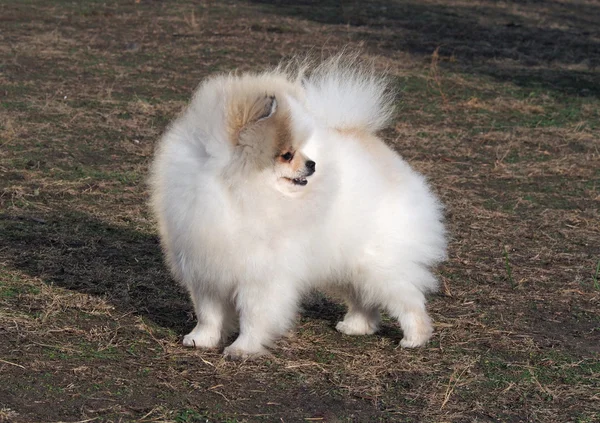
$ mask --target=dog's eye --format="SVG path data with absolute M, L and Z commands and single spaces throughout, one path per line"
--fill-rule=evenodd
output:
M 294 156 L 293 153 L 289 152 L 286 153 L 281 155 L 281 158 L 288 162 L 292 160 Z

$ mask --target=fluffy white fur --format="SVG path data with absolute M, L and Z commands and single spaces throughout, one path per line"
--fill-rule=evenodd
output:
M 348 335 L 371 334 L 378 330 L 380 308 L 398 320 L 405 335 L 400 345 L 413 348 L 425 344 L 432 334 L 432 325 L 425 308 L 425 293 L 436 290 L 437 282 L 430 268 L 445 258 L 446 244 L 441 207 L 422 177 L 375 135 L 391 117 L 393 100 L 385 80 L 372 72 L 346 64 L 338 58 L 320 65 L 301 82 L 280 70 L 256 75 L 220 76 L 207 80 L 198 89 L 189 107 L 170 127 L 159 144 L 152 168 L 152 207 L 159 224 L 162 243 L 172 273 L 190 292 L 199 324 L 182 340 L 185 346 L 216 348 L 238 327 L 240 336 L 223 351 L 228 357 L 243 358 L 263 354 L 272 341 L 283 334 L 293 322 L 301 296 L 313 287 L 338 292 L 347 302 L 348 312 L 336 329 Z M 263 137 L 278 118 L 288 129 L 297 157 L 316 162 L 316 171 L 303 186 L 289 182 L 298 175 L 287 175 L 284 160 L 272 153 Z M 235 125 L 232 103 L 266 101 L 259 118 Z M 264 137 L 278 137 L 283 132 L 274 130 Z

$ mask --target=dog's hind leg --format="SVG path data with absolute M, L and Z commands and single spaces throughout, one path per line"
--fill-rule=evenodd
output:
M 425 295 L 417 286 L 431 286 L 435 281 L 434 276 L 426 269 L 420 266 L 405 263 L 401 266 L 382 266 L 378 261 L 365 264 L 360 275 L 364 278 L 362 284 L 364 290 L 363 301 L 370 301 L 366 304 L 378 304 L 389 313 L 390 317 L 397 319 L 403 331 L 404 336 L 400 342 L 401 346 L 406 348 L 422 346 L 429 340 L 433 332 L 431 320 L 427 313 L 425 305 L 426 301 Z
M 392 317 L 396 318 L 399 322 L 404 334 L 403 338 L 400 342 L 401 346 L 407 348 L 418 347 L 423 345 L 429 340 L 432 335 L 433 331 L 431 320 L 425 308 L 425 299 L 424 294 L 411 284 L 400 284 L 396 283 L 386 294 L 383 302 L 386 309 Z
M 352 286 L 348 286 L 343 289 L 338 291 L 342 294 L 348 307 L 348 310 L 343 320 L 337 323 L 336 328 L 338 331 L 347 335 L 369 335 L 375 333 L 379 328 L 380 318 L 379 305 L 369 302 L 367 296 L 360 290 Z

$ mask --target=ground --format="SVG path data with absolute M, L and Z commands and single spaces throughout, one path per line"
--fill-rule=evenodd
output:
M 600 5 L 596 0 L 499 2 L 490 0 L 350 1 L 115 1 L 3 0 L 0 9 L 0 421 L 23 422 L 297 422 L 600 422 L 600 24 Z M 370 337 L 347 337 L 333 329 L 344 311 L 341 305 L 322 295 L 309 300 L 292 336 L 276 343 L 272 355 L 253 362 L 226 362 L 217 351 L 198 351 L 182 347 L 180 338 L 195 325 L 190 301 L 165 270 L 154 223 L 148 212 L 145 179 L 154 144 L 202 78 L 219 71 L 260 70 L 294 54 L 331 55 L 345 48 L 356 49 L 393 77 L 399 93 L 397 118 L 381 136 L 426 177 L 444 202 L 451 239 L 448 261 L 437 270 L 443 289 L 429 300 L 436 333 L 427 347 L 408 351 L 397 346 L 403 334 L 394 322 L 384 318 L 383 331 Z

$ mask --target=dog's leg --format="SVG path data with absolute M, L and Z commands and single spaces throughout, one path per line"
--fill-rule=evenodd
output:
M 224 356 L 233 359 L 245 359 L 259 356 L 267 353 L 266 347 L 275 339 L 283 335 L 290 326 L 296 314 L 298 298 L 298 293 L 293 290 L 294 283 L 278 282 L 264 285 L 264 282 L 254 285 L 247 284 L 238 290 L 236 302 L 240 318 L 240 333 L 237 339 L 224 350 Z
M 424 294 L 415 287 L 408 284 L 398 285 L 396 282 L 394 287 L 386 293 L 384 300 L 384 305 L 392 317 L 396 318 L 399 322 L 404 334 L 403 338 L 400 342 L 401 346 L 407 348 L 423 346 L 430 338 L 433 332 L 431 320 L 426 311 Z
M 369 335 L 374 333 L 378 330 L 380 321 L 380 315 L 378 305 L 374 304 L 368 304 L 364 295 L 354 287 L 350 286 L 342 291 L 348 307 L 348 310 L 343 320 L 335 326 L 338 331 L 347 335 Z
M 231 326 L 232 314 L 231 305 L 225 301 L 215 296 L 210 295 L 191 289 L 191 295 L 198 322 L 195 328 L 188 334 L 184 338 L 182 343 L 186 346 L 200 348 L 213 348 L 217 347 Z

